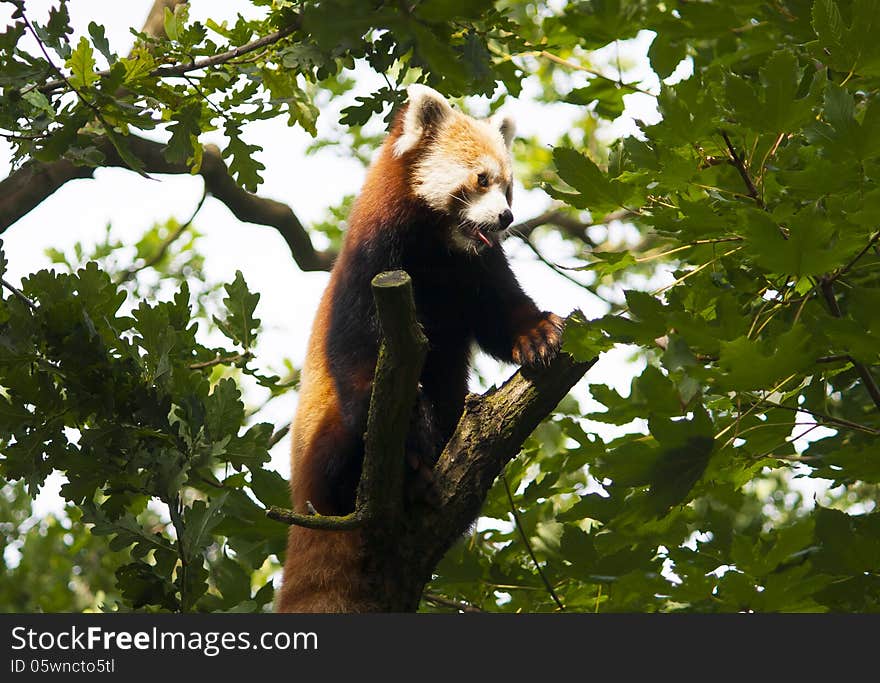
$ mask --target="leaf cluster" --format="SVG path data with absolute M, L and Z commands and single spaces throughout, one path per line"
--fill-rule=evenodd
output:
M 104 536 L 112 558 L 125 551 L 128 561 L 114 566 L 113 594 L 124 607 L 178 611 L 257 610 L 271 602 L 272 582 L 251 586 L 268 558 L 282 556 L 287 530 L 264 517 L 266 506 L 283 504 L 287 487 L 280 475 L 264 470 L 274 427 L 266 422 L 248 425 L 240 388 L 222 369 L 228 365 L 276 390 L 278 378 L 259 375 L 249 366 L 260 322 L 254 314 L 259 295 L 250 293 L 240 273 L 228 286 L 215 322 L 229 343 L 221 347 L 208 347 L 198 341 L 198 328 L 185 279 L 171 300 L 128 302 L 126 291 L 92 260 L 72 272 L 40 271 L 24 279 L 20 291 L 4 291 L 0 304 L 0 467 L 5 479 L 24 483 L 33 496 L 51 472 L 60 471 L 67 477 L 60 494 L 80 512 L 70 518 L 78 538 Z M 55 536 L 41 535 L 39 543 L 61 543 Z M 24 558 L 32 557 L 36 536 Z M 97 575 L 91 590 L 103 585 Z

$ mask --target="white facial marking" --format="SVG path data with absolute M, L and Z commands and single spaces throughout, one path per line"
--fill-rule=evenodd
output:
M 462 215 L 467 220 L 475 224 L 485 226 L 489 228 L 497 227 L 500 215 L 509 208 L 506 197 L 499 187 L 494 186 L 487 192 L 469 202 Z
M 416 194 L 423 198 L 430 207 L 446 212 L 454 200 L 464 201 L 465 197 L 457 196 L 457 191 L 468 184 L 474 171 L 460 161 L 445 154 L 438 150 L 427 154 L 418 165 L 414 177 Z

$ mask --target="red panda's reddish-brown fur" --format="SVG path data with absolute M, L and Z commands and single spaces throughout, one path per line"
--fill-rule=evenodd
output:
M 401 268 L 412 276 L 418 314 L 430 343 L 420 386 L 420 403 L 426 422 L 413 425 L 408 443 L 429 465 L 453 430 L 462 408 L 467 387 L 470 347 L 474 341 L 491 354 L 508 362 L 535 363 L 546 361 L 560 345 L 561 319 L 539 309 L 522 291 L 509 268 L 496 234 L 509 224 L 510 168 L 508 153 L 512 124 L 506 120 L 490 125 L 453 111 L 438 93 L 419 87 L 410 90 L 410 104 L 402 109 L 370 169 L 350 217 L 345 241 L 316 315 L 303 370 L 297 410 L 292 429 L 291 490 L 294 511 L 341 515 L 352 511 L 363 453 L 363 435 L 379 339 L 369 282 L 380 271 Z M 363 575 L 359 531 L 320 531 L 291 526 L 277 612 L 339 612 L 370 611 L 375 608 Z M 468 219 L 481 198 L 493 190 L 508 197 L 494 224 Z M 435 192 L 427 185 L 446 182 L 446 169 L 462 178 L 453 192 Z

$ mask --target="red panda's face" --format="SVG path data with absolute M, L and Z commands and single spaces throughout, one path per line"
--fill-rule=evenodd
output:
M 393 151 L 396 156 L 401 156 L 412 150 L 418 150 L 413 159 L 411 173 L 414 193 L 434 209 L 449 215 L 450 245 L 459 250 L 476 253 L 499 242 L 511 223 L 512 175 L 510 152 L 514 131 L 511 119 L 496 116 L 486 120 L 477 120 L 454 110 L 438 92 L 424 86 L 411 86 L 408 91 L 409 106 L 405 114 L 401 132 L 394 144 Z

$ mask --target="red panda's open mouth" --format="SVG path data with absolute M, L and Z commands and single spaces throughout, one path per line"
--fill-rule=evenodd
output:
M 462 225 L 464 234 L 473 241 L 480 243 L 490 248 L 494 245 L 497 240 L 495 233 L 483 225 L 467 222 Z
M 488 247 L 492 247 L 492 243 L 489 239 L 484 232 L 477 228 L 475 232 L 477 238 Z

